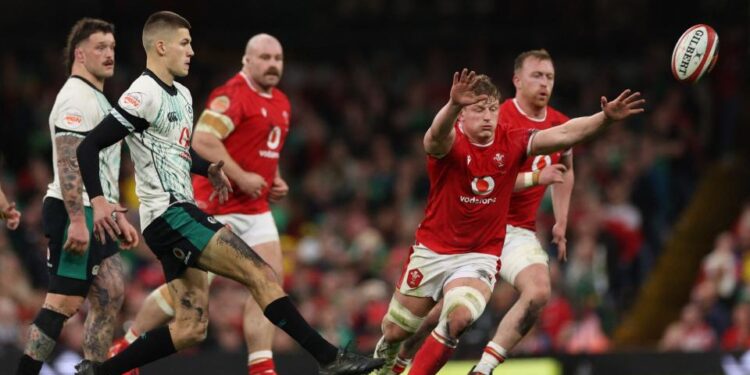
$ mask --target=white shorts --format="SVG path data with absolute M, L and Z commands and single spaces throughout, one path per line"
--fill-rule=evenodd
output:
M 271 211 L 260 214 L 237 214 L 213 215 L 221 223 L 230 226 L 232 231 L 240 237 L 247 245 L 252 246 L 269 242 L 279 242 L 279 234 Z
M 534 232 L 523 228 L 508 225 L 506 228 L 506 236 L 501 257 L 501 265 L 500 274 L 501 278 L 512 285 L 514 285 L 515 279 L 520 272 L 527 267 L 533 264 L 543 264 L 548 266 L 549 262 L 549 258 L 547 253 L 542 247 Z
M 229 225 L 232 231 L 237 235 L 249 246 L 270 242 L 280 242 L 278 231 L 274 220 L 270 211 L 262 214 L 235 214 L 213 215 L 219 222 L 225 225 Z M 208 284 L 210 285 L 216 276 L 213 272 L 208 272 Z
M 404 272 L 398 286 L 399 290 L 402 294 L 417 297 L 430 297 L 437 302 L 442 297 L 443 287 L 451 281 L 460 278 L 474 278 L 482 280 L 493 290 L 498 269 L 498 257 L 493 255 L 478 253 L 454 254 L 438 254 L 420 244 L 412 246 L 412 251 L 404 268 Z

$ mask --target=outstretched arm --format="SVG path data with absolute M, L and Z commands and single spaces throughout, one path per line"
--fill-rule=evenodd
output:
M 488 99 L 486 95 L 477 95 L 472 91 L 477 82 L 477 74 L 473 71 L 469 72 L 465 67 L 460 73 L 454 72 L 453 81 L 450 93 L 450 98 L 447 104 L 440 109 L 426 133 L 424 137 L 423 143 L 425 150 L 428 154 L 439 158 L 446 155 L 450 150 L 455 139 L 455 132 L 453 126 L 463 107 Z
M 643 106 L 645 100 L 640 98 L 640 92 L 632 93 L 628 88 L 615 99 L 609 103 L 605 97 L 601 98 L 602 111 L 590 116 L 574 118 L 559 126 L 540 131 L 533 135 L 529 149 L 530 154 L 537 155 L 549 154 L 553 152 L 567 149 L 594 136 L 614 122 L 626 119 L 630 116 L 644 111 Z

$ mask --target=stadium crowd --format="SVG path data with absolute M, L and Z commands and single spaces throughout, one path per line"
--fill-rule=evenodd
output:
M 346 51 L 332 62 L 320 55 L 301 58 L 290 49 L 282 87 L 288 94 L 293 107 L 291 131 L 281 158 L 281 169 L 290 186 L 290 196 L 273 207 L 285 257 L 285 286 L 309 321 L 334 343 L 355 342 L 358 349 L 371 352 L 380 336 L 380 324 L 422 214 L 428 187 L 422 137 L 434 113 L 447 99 L 452 71 L 463 65 L 491 75 L 506 97 L 512 97 L 512 57 L 522 50 L 490 53 L 496 46 L 481 40 L 448 54 L 445 49 Z M 591 60 L 549 46 L 557 70 L 552 105 L 572 117 L 596 110 L 599 95 L 611 95 L 614 87 L 647 88 L 648 114 L 610 130 L 605 136 L 575 150 L 575 188 L 570 209 L 567 262 L 555 261 L 555 249 L 550 245 L 553 295 L 538 324 L 516 350 L 519 354 L 568 353 L 595 353 L 610 350 L 612 330 L 633 301 L 682 208 L 689 202 L 702 168 L 731 150 L 731 126 L 737 122 L 741 77 L 736 48 L 743 37 L 727 33 L 722 45 L 722 61 L 710 80 L 688 90 L 674 82 L 666 70 L 671 40 L 657 41 L 641 55 L 624 60 L 619 70 L 603 68 L 609 56 Z M 46 43 L 33 65 L 22 55 L 5 54 L 0 60 L 0 110 L 4 119 L 0 135 L 3 162 L 0 185 L 23 212 L 22 225 L 15 233 L 0 228 L 0 345 L 22 347 L 26 328 L 41 304 L 46 284 L 46 241 L 41 228 L 42 198 L 52 177 L 48 117 L 57 90 L 66 78 L 58 58 L 60 44 Z M 682 320 L 669 329 L 661 346 L 671 349 L 750 348 L 750 293 L 746 293 L 735 303 L 734 293 L 750 280 L 747 262 L 750 214 L 747 209 L 735 234 L 720 235 Z M 242 350 L 242 309 L 246 291 L 238 284 L 219 278 L 211 290 L 209 337 L 202 349 Z M 125 328 L 151 290 L 164 282 L 160 266 L 142 242 L 140 248 L 126 253 L 129 280 L 120 321 Z M 217 47 L 198 41 L 196 60 L 206 57 L 183 83 L 194 91 L 196 111 L 203 106 L 210 87 L 229 78 L 239 66 Z M 490 339 L 498 321 L 512 304 L 515 291 L 505 283 L 497 288 L 487 311 L 461 342 L 480 348 Z M 139 46 L 118 45 L 117 74 L 107 83 L 106 92 L 113 100 L 137 74 Z M 121 178 L 131 222 L 138 223 L 132 164 L 126 156 Z M 548 244 L 554 218 L 547 198 L 537 221 L 542 244 Z M 63 343 L 74 352 L 81 350 L 81 335 L 63 333 Z M 274 348 L 278 351 L 296 350 L 289 336 L 278 334 Z M 81 318 L 68 323 L 64 332 L 80 332 Z

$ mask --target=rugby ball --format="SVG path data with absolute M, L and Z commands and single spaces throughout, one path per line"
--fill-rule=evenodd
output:
M 718 49 L 719 39 L 717 33 L 710 26 L 703 24 L 699 24 L 691 27 L 681 35 L 674 48 L 671 61 L 671 68 L 673 75 L 678 81 L 692 83 L 697 82 L 701 77 L 712 69 L 718 58 Z

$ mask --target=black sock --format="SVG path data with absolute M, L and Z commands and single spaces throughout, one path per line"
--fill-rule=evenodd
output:
M 43 365 L 43 361 L 38 361 L 29 356 L 25 354 L 21 357 L 16 374 L 19 375 L 38 375 Z
M 56 342 L 60 335 L 63 326 L 68 317 L 63 314 L 57 312 L 46 308 L 42 308 L 35 318 L 30 330 L 37 330 L 40 335 L 38 339 L 46 342 L 43 346 L 47 347 L 46 341 L 50 340 Z M 43 365 L 44 360 L 40 361 L 25 354 L 20 359 L 16 375 L 38 375 Z M 36 353 L 39 355 L 45 356 L 50 353 Z M 30 342 L 27 347 L 32 344 Z
M 136 340 L 122 352 L 116 356 L 104 362 L 100 368 L 96 370 L 97 374 L 121 374 L 127 371 L 144 365 L 159 359 L 170 355 L 176 352 L 169 330 L 168 326 L 164 326 L 150 331 L 140 337 Z
M 264 315 L 274 324 L 283 330 L 295 340 L 321 364 L 325 365 L 334 361 L 338 352 L 337 348 L 327 341 L 305 321 L 287 295 L 274 301 L 267 305 L 264 311 Z

